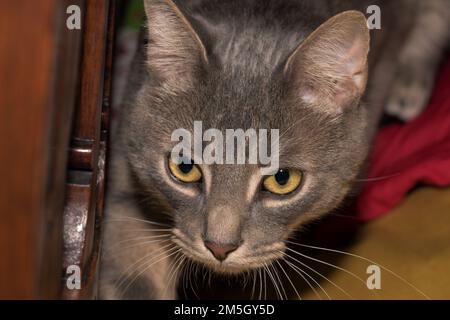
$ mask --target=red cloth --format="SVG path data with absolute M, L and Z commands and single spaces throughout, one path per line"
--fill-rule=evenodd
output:
M 398 205 L 404 198 L 408 192 L 419 183 L 438 187 L 450 186 L 450 61 L 449 61 L 437 81 L 433 95 L 427 108 L 419 117 L 409 123 L 390 125 L 381 129 L 376 138 L 371 154 L 367 179 L 360 195 L 357 200 L 357 217 L 362 220 L 367 220 L 379 217 Z

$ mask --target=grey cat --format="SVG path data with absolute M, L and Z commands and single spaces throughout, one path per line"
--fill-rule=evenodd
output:
M 449 38 L 449 4 L 446 0 L 414 1 L 236 0 L 198 0 L 192 1 L 144 0 L 148 23 L 145 34 L 149 44 L 141 46 L 135 60 L 124 110 L 118 132 L 113 138 L 112 164 L 110 170 L 100 280 L 100 299 L 175 299 L 182 265 L 194 260 L 219 273 L 232 274 L 262 268 L 283 256 L 287 237 L 307 223 L 323 216 L 337 207 L 349 193 L 357 187 L 356 181 L 363 175 L 366 157 L 385 104 L 388 112 L 404 120 L 416 117 L 426 104 L 439 63 Z M 229 129 L 276 128 L 280 130 L 280 170 L 273 176 L 261 176 L 257 165 L 202 165 L 188 161 L 178 165 L 171 162 L 169 156 L 174 144 L 171 140 L 171 133 L 178 128 L 192 129 L 195 120 L 202 121 L 205 128 Z M 365 13 L 369 4 L 381 7 L 381 30 L 368 30 Z

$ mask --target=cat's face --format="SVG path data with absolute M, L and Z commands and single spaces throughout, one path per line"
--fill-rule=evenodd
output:
M 147 79 L 138 94 L 131 112 L 127 117 L 127 155 L 131 170 L 141 190 L 165 205 L 163 210 L 173 219 L 173 238 L 186 255 L 211 267 L 220 272 L 239 272 L 259 267 L 282 256 L 286 240 L 293 230 L 333 209 L 342 201 L 356 176 L 367 151 L 367 140 L 365 134 L 364 109 L 358 106 L 365 85 L 368 32 L 360 25 L 366 21 L 355 13 L 345 14 L 329 21 L 277 65 L 257 70 L 246 68 L 244 63 L 231 66 L 224 63 L 224 58 L 208 52 L 193 28 L 170 1 L 149 1 L 145 5 L 150 22 L 148 60 L 151 77 Z M 170 159 L 171 150 L 178 143 L 170 140 L 174 130 L 184 128 L 193 133 L 194 121 L 202 121 L 203 132 L 210 128 L 218 129 L 225 133 L 225 129 L 279 129 L 279 171 L 273 176 L 262 176 L 258 164 L 173 164 Z M 336 66 L 325 65 L 323 60 L 314 60 L 317 53 L 322 53 L 325 59 L 335 59 Z M 333 53 L 324 45 L 334 39 Z M 360 28 L 361 32 L 347 31 L 356 26 Z M 342 39 L 344 33 L 349 40 Z

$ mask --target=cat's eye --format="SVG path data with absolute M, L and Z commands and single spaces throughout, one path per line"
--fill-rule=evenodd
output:
M 187 183 L 191 183 L 198 182 L 202 179 L 202 174 L 198 166 L 191 161 L 185 161 L 180 164 L 176 164 L 171 158 L 168 159 L 169 169 L 172 175 L 177 179 L 181 181 Z
M 290 169 L 279 169 L 277 173 L 264 179 L 263 184 L 264 189 L 270 192 L 275 194 L 282 195 L 288 194 L 294 191 L 298 188 L 301 183 L 302 179 L 302 172 L 298 170 Z

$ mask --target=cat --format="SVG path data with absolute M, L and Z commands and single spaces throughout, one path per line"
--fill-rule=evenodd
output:
M 322 217 L 340 205 L 349 193 L 357 187 L 356 181 L 363 175 L 368 152 L 385 104 L 387 112 L 405 121 L 415 118 L 426 105 L 438 67 L 449 38 L 449 4 L 446 0 L 417 1 L 249 0 L 143 0 L 148 21 L 132 68 L 127 96 L 118 131 L 113 138 L 100 276 L 99 297 L 103 299 L 176 299 L 180 266 L 193 260 L 220 274 L 236 274 L 263 267 L 282 257 L 289 236 L 308 222 Z M 192 129 L 194 121 L 202 121 L 204 128 L 230 129 L 279 129 L 280 170 L 271 176 L 261 176 L 257 165 L 197 164 L 189 159 L 180 164 L 173 163 L 169 156 L 174 143 L 171 139 L 172 131 L 181 128 Z M 370 4 L 381 7 L 381 30 L 368 30 L 366 10 Z

